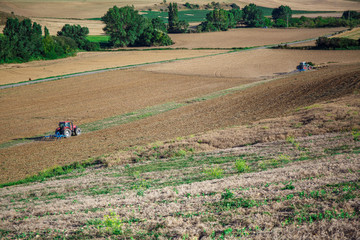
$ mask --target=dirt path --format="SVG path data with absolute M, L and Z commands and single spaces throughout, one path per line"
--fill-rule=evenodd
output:
M 355 89 L 360 89 L 360 72 L 358 64 L 339 66 L 312 72 L 302 73 L 219 98 L 197 103 L 165 113 L 123 125 L 62 141 L 48 142 L 36 142 L 0 150 L 1 164 L 1 177 L 0 182 L 5 182 L 22 178 L 54 165 L 61 165 L 83 160 L 91 157 L 110 153 L 125 147 L 178 137 L 231 126 L 243 124 L 262 119 L 281 116 L 298 107 L 310 105 L 317 102 L 328 100 L 348 94 L 352 94 Z M 143 88 L 155 95 L 151 98 L 143 98 L 149 103 L 153 97 L 158 98 L 159 92 L 153 91 L 157 88 L 151 84 Z M 107 95 L 99 91 L 99 95 L 88 93 L 98 100 Z M 25 119 L 18 115 L 18 125 L 20 129 Z M 65 99 L 70 102 L 74 101 L 76 96 L 69 94 Z M 90 109 L 85 106 L 91 101 L 83 101 L 84 112 Z M 42 89 L 34 88 L 30 93 L 41 93 Z M 68 109 L 63 114 L 74 114 L 73 109 Z M 36 104 L 32 104 L 34 108 L 45 102 L 40 101 Z M 114 95 L 120 95 L 114 87 Z M 157 90 L 167 92 L 170 88 Z M 101 106 L 98 111 L 93 114 L 102 112 Z M 133 99 L 129 98 L 128 103 L 132 103 Z M 183 78 L 178 79 L 180 85 Z M 177 91 L 175 86 L 172 91 Z M 60 85 L 65 81 L 59 81 Z M 197 88 L 202 89 L 201 84 Z M 30 109 L 29 114 L 34 111 Z

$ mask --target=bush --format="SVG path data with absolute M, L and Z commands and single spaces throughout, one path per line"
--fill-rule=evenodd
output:
M 114 46 L 164 46 L 173 44 L 170 38 L 166 32 L 166 26 L 158 19 L 149 20 L 140 15 L 134 8 L 129 6 L 121 8 L 115 6 L 109 9 L 107 13 L 102 17 L 102 21 L 106 24 L 104 31 L 110 36 L 109 43 Z
M 247 164 L 245 160 L 239 159 L 240 160 L 236 160 L 235 165 L 236 168 L 239 173 L 247 172 L 251 169 L 250 168 Z
M 215 168 L 211 168 L 205 169 L 205 174 L 210 177 L 217 178 L 222 178 L 223 176 L 224 170 L 218 167 L 213 167 Z
M 97 43 L 93 43 L 86 39 L 86 38 L 89 33 L 89 29 L 86 27 L 82 27 L 79 25 L 72 25 L 66 24 L 62 27 L 61 31 L 58 31 L 57 36 L 62 36 L 67 37 L 73 39 L 76 43 L 78 48 L 84 50 L 91 51 L 98 50 L 99 48 L 99 44 Z
M 348 49 L 359 48 L 359 42 L 360 41 L 346 38 L 335 38 L 319 37 L 316 41 L 316 47 L 319 49 Z
M 206 21 L 201 23 L 198 27 L 198 31 L 208 32 L 215 31 L 225 31 L 236 26 L 236 22 L 234 16 L 232 12 L 221 9 L 214 9 L 213 11 L 209 12 L 206 16 Z

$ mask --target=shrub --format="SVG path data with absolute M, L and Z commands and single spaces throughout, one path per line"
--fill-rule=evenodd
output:
M 218 167 L 213 167 L 215 168 L 211 168 L 205 169 L 205 174 L 210 177 L 217 178 L 222 178 L 223 176 L 224 170 Z
M 245 160 L 239 159 L 240 160 L 236 160 L 235 165 L 236 168 L 239 173 L 247 172 L 251 169 L 250 168 L 247 164 Z
M 106 228 L 106 231 L 110 232 L 111 234 L 118 235 L 123 234 L 122 225 L 123 227 L 123 222 L 120 217 L 116 213 L 111 211 L 109 215 L 105 215 L 104 218 L 103 223 Z
M 221 194 L 221 199 L 227 200 L 228 199 L 232 198 L 234 194 L 228 189 L 225 189 L 225 192 Z

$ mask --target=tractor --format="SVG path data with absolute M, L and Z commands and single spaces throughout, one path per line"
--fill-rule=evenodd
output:
M 300 62 L 300 63 L 297 67 L 298 70 L 301 71 L 311 70 L 313 68 L 311 64 L 307 62 Z
M 65 121 L 63 122 L 59 122 L 59 127 L 56 129 L 55 134 L 56 135 L 62 135 L 66 138 L 68 138 L 72 136 L 76 136 L 81 134 L 81 129 L 75 125 L 73 125 L 73 123 L 69 121 Z

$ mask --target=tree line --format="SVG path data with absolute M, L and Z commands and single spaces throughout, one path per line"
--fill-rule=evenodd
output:
M 48 29 L 45 26 L 43 35 L 42 30 L 42 26 L 36 22 L 32 23 L 31 19 L 25 19 L 20 21 L 16 18 L 8 18 L 3 31 L 3 35 L 0 35 L 0 63 L 25 62 L 32 60 L 53 59 L 61 58 L 75 55 L 78 49 L 87 50 L 95 50 L 99 49 L 99 45 L 91 42 L 85 39 L 89 32 L 88 28 L 77 25 L 72 25 L 66 24 L 57 34 L 57 36 L 50 36 Z

